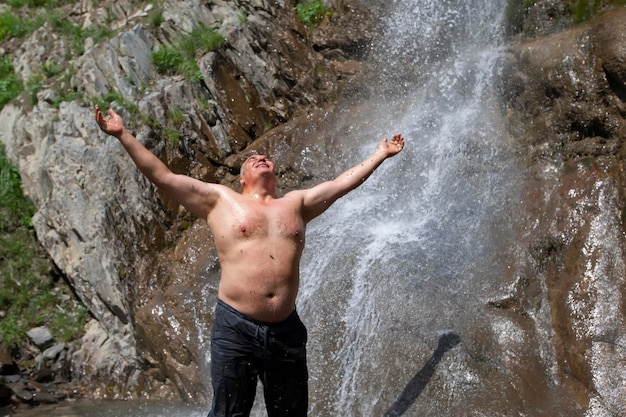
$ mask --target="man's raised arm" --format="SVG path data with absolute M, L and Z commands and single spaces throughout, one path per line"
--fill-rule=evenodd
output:
M 180 203 L 197 216 L 206 219 L 208 214 L 218 197 L 217 185 L 203 182 L 190 177 L 173 173 L 164 163 L 141 144 L 126 128 L 121 117 L 111 109 L 108 110 L 109 118 L 103 114 L 98 105 L 95 105 L 95 120 L 102 131 L 117 138 L 124 147 L 140 171 L 155 185 Z
M 303 219 L 307 222 L 320 215 L 338 199 L 359 186 L 376 170 L 384 160 L 399 153 L 404 147 L 404 139 L 401 134 L 395 134 L 389 142 L 386 137 L 379 143 L 375 152 L 360 163 L 349 169 L 341 174 L 333 180 L 322 183 L 310 189 L 303 191 Z

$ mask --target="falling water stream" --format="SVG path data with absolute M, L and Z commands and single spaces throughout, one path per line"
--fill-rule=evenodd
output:
M 309 225 L 301 272 L 302 280 L 297 309 L 309 330 L 310 416 L 323 417 L 519 415 L 520 405 L 506 395 L 507 387 L 516 384 L 499 341 L 504 340 L 525 350 L 519 331 L 505 323 L 494 322 L 485 309 L 486 302 L 499 291 L 510 263 L 507 259 L 519 186 L 513 151 L 505 133 L 496 89 L 502 57 L 502 37 L 505 0 L 397 0 L 384 3 L 384 38 L 373 47 L 380 71 L 380 84 L 369 102 L 338 106 L 346 121 L 339 126 L 323 126 L 320 135 L 334 135 L 344 156 L 341 164 L 346 169 L 373 152 L 379 139 L 400 131 L 408 141 L 404 152 L 383 164 L 365 184 L 334 204 L 327 212 Z M 157 406 L 125 407 L 100 405 L 84 416 L 195 417 L 205 416 L 207 409 Z M 257 417 L 266 415 L 260 394 L 252 414 Z

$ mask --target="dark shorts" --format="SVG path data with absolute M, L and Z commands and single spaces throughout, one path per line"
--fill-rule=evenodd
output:
M 213 388 L 213 407 L 208 417 L 232 417 L 249 416 L 256 395 L 257 378 L 263 383 L 265 401 L 269 417 L 295 417 L 306 416 L 308 405 L 308 374 L 306 362 L 306 353 L 307 331 L 295 310 L 285 321 L 277 323 L 269 323 L 257 321 L 244 315 L 219 299 L 215 311 L 215 320 L 211 337 L 211 372 Z

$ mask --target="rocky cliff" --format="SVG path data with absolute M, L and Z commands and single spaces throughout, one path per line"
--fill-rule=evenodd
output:
M 526 337 L 545 341 L 537 343 L 547 352 L 546 367 L 555 383 L 568 389 L 579 410 L 587 410 L 585 415 L 621 415 L 626 413 L 622 399 L 626 396 L 623 382 L 626 378 L 622 364 L 625 357 L 626 327 L 624 317 L 626 311 L 624 210 L 626 186 L 624 172 L 626 125 L 626 10 L 622 8 L 605 14 L 588 23 L 511 46 L 505 67 L 505 95 L 510 133 L 519 144 L 522 162 L 526 168 L 525 188 L 520 198 L 524 206 L 519 233 L 520 255 L 519 265 L 512 270 L 511 282 L 514 289 L 506 300 L 491 305 L 507 311 L 517 321 L 533 328 Z

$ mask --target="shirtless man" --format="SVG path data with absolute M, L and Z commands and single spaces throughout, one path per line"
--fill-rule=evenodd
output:
M 211 371 L 214 396 L 211 417 L 248 416 L 253 404 L 258 378 L 263 384 L 268 417 L 295 417 L 306 416 L 308 405 L 308 373 L 306 363 L 306 329 L 298 317 L 295 306 L 299 285 L 299 265 L 305 242 L 305 225 L 324 212 L 335 201 L 363 183 L 384 160 L 399 153 L 404 148 L 404 138 L 398 133 L 390 140 L 382 139 L 373 154 L 331 181 L 324 182 L 309 189 L 292 191 L 280 198 L 276 192 L 276 178 L 272 160 L 265 155 L 253 155 L 244 161 L 241 168 L 240 182 L 243 187 L 241 194 L 223 185 L 208 183 L 183 175 L 174 174 L 162 161 L 141 145 L 125 127 L 122 118 L 109 108 L 107 118 L 96 105 L 95 119 L 102 131 L 118 138 L 138 168 L 152 183 L 175 199 L 194 215 L 206 220 L 213 234 L 221 269 L 221 273 L 211 346 Z

